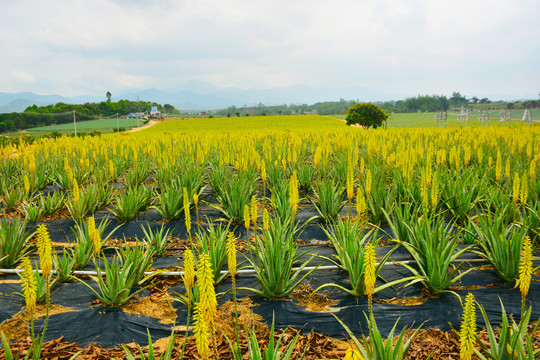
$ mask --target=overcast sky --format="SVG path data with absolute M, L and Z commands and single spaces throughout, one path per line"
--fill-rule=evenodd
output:
M 388 93 L 411 95 L 422 94 L 450 94 L 454 90 L 466 95 L 504 94 L 537 98 L 540 91 L 540 1 L 536 0 L 402 0 L 265 0 L 190 0 L 70 0 L 0 0 L 0 92 L 30 91 L 41 94 L 80 95 L 87 94 L 100 95 L 109 90 L 114 94 L 128 89 L 167 88 L 192 80 L 200 80 L 222 87 L 257 88 L 261 89 L 302 84 L 317 87 L 361 86 Z

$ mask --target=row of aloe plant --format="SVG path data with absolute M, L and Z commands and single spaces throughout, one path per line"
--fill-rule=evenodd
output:
M 264 296 L 287 296 L 301 280 L 297 278 L 300 271 L 295 272 L 292 278 L 290 277 L 292 265 L 283 267 L 284 264 L 290 264 L 282 259 L 290 259 L 294 260 L 300 257 L 296 255 L 297 249 L 291 252 L 288 245 L 293 243 L 291 236 L 284 236 L 284 232 L 286 233 L 292 229 L 287 226 L 283 226 L 279 221 L 274 223 L 270 221 L 267 226 L 263 223 L 263 232 L 264 242 L 256 244 L 257 258 L 257 264 L 251 261 L 251 265 L 257 270 L 261 270 L 258 274 L 258 278 L 263 288 L 263 292 L 258 292 Z M 98 283 L 101 293 L 96 292 L 96 294 L 103 302 L 117 305 L 122 303 L 130 298 L 129 294 L 132 286 L 141 280 L 146 262 L 141 262 L 143 266 L 136 269 L 124 259 L 122 268 L 116 260 L 111 264 L 105 263 L 105 281 L 99 276 L 95 279 Z M 419 226 L 418 233 L 409 228 L 409 241 L 413 244 L 418 241 L 418 236 L 431 236 L 430 231 L 441 234 L 442 223 L 438 222 L 434 230 L 429 230 L 424 226 Z M 341 236 L 335 234 L 345 234 L 343 238 L 352 237 L 351 233 L 347 234 L 348 228 L 342 224 L 340 228 L 339 223 L 334 231 L 333 236 L 329 233 L 329 237 L 334 239 L 335 246 L 339 247 L 337 238 Z M 144 258 L 140 252 L 141 249 L 128 250 L 121 258 L 126 259 Z M 280 247 L 284 247 L 283 238 L 287 239 L 283 251 L 285 258 L 279 257 L 276 259 L 276 255 L 280 255 Z M 351 267 L 349 267 L 350 274 L 358 271 Z M 92 234 L 88 235 L 85 230 L 85 238 L 92 237 Z M 358 223 L 348 226 L 353 229 Z M 271 263 L 266 263 L 267 260 L 277 260 Z M 357 234 L 362 232 L 355 230 L 352 234 Z M 300 267 L 305 267 L 309 261 L 307 261 Z M 208 232 L 212 238 L 212 229 Z M 268 249 L 268 255 L 265 254 L 265 248 Z M 356 295 L 360 295 L 361 291 L 356 291 Z M 338 258 L 340 253 L 343 254 L 343 251 L 338 251 Z M 280 273 L 286 276 L 279 275 L 281 269 L 285 269 Z M 392 285 L 384 284 L 385 288 Z M 259 252 L 263 253 L 259 258 Z M 385 258 L 379 264 L 384 263 Z M 200 238 L 204 238 L 203 233 Z M 420 250 L 427 251 L 426 248 Z M 428 264 L 425 268 L 430 268 Z M 264 232 L 267 227 L 267 233 Z M 205 249 L 206 245 L 201 247 Z M 342 255 L 341 258 L 347 258 Z M 219 238 L 223 239 L 223 235 Z
M 535 198 L 519 195 L 517 203 L 496 184 L 488 187 L 488 193 L 481 190 L 488 181 L 486 177 L 466 173 L 462 174 L 449 170 L 436 172 L 432 179 L 440 184 L 438 189 L 430 185 L 426 192 L 430 192 L 429 206 L 425 206 L 423 182 L 403 177 L 399 171 L 394 172 L 382 169 L 356 171 L 344 166 L 342 161 L 335 161 L 339 166 L 326 177 L 317 179 L 315 169 L 305 163 L 297 163 L 298 188 L 306 188 L 313 186 L 315 191 L 314 197 L 309 197 L 321 217 L 329 223 L 336 220 L 345 204 L 345 187 L 350 202 L 349 180 L 343 182 L 343 172 L 353 171 L 352 186 L 362 190 L 369 220 L 376 224 L 386 223 L 387 219 L 384 213 L 392 214 L 396 205 L 406 200 L 431 213 L 436 213 L 448 209 L 461 224 L 466 224 L 475 212 L 503 209 L 507 222 L 520 221 L 529 224 L 529 229 L 534 229 L 538 221 L 538 203 Z M 34 198 L 16 203 L 27 220 L 32 221 L 58 210 L 63 201 L 73 218 L 79 222 L 98 208 L 115 202 L 110 209 L 120 222 L 130 220 L 139 212 L 147 209 L 156 197 L 155 207 L 167 221 L 180 218 L 183 212 L 183 188 L 187 189 L 191 207 L 195 205 L 192 199 L 195 195 L 200 198 L 204 189 L 204 171 L 200 165 L 187 163 L 165 169 L 158 182 L 162 190 L 153 192 L 141 183 L 126 185 L 127 190 L 113 197 L 112 187 L 101 185 L 82 187 L 76 192 L 77 183 L 75 177 L 71 181 L 72 190 L 65 198 L 58 192 L 48 196 L 38 195 Z M 242 218 L 242 209 L 260 184 L 255 166 L 235 171 L 223 165 L 216 165 L 208 171 L 208 181 L 220 204 L 212 204 L 228 219 L 240 224 Z M 284 201 L 285 187 L 283 166 L 276 164 L 276 179 L 270 181 L 273 166 L 268 166 L 267 177 L 272 201 L 283 217 L 287 217 Z M 12 207 L 12 202 L 9 190 L 3 197 L 6 208 Z M 538 181 L 531 181 L 530 192 L 536 191 Z
M 470 250 L 471 246 L 457 250 L 459 231 L 450 223 L 446 223 L 444 218 L 440 216 L 431 217 L 424 215 L 410 216 L 409 211 L 396 211 L 397 221 L 392 220 L 387 214 L 387 220 L 395 237 L 411 254 L 415 260 L 417 267 L 402 263 L 407 268 L 431 291 L 436 294 L 445 291 L 468 272 L 459 272 L 464 263 L 454 265 L 457 259 L 465 252 Z M 473 237 L 480 248 L 475 251 L 490 262 L 494 267 L 499 277 L 505 281 L 515 281 L 519 272 L 519 254 L 527 234 L 527 228 L 516 224 L 505 226 L 500 215 L 497 219 L 488 213 L 479 217 L 479 223 L 471 222 L 475 232 L 465 231 Z M 264 283 L 272 281 L 267 274 L 278 269 L 289 269 L 298 259 L 296 253 L 297 247 L 293 238 L 295 231 L 290 222 L 284 223 L 280 218 L 271 218 L 272 226 L 262 230 L 262 235 L 256 238 L 255 253 L 258 261 L 250 261 L 254 267 L 268 261 L 261 269 L 259 276 L 264 292 L 275 296 L 288 291 L 272 290 Z M 361 233 L 360 224 L 365 226 L 362 221 L 351 224 L 340 221 L 326 232 L 336 249 L 342 267 L 350 273 L 354 293 L 361 294 L 356 287 L 362 274 L 354 271 L 355 267 L 362 268 L 359 256 L 363 253 L 352 246 L 361 247 L 365 240 L 361 241 L 354 240 L 356 235 Z M 92 255 L 92 242 L 89 227 L 82 223 L 75 226 L 74 233 L 77 240 L 74 247 L 63 254 L 56 262 L 66 268 L 78 269 L 86 266 Z M 28 247 L 16 240 L 26 231 L 26 224 L 16 219 L 12 224 L 4 220 L 1 228 L 3 248 L 9 250 L 2 259 L 4 266 L 10 266 L 24 255 Z M 200 251 L 214 252 L 213 256 L 216 281 L 224 275 L 218 275 L 224 260 L 224 238 L 230 227 L 215 227 L 210 223 L 208 234 L 200 230 L 197 237 Z M 105 236 L 104 232 L 109 223 L 106 219 L 99 224 L 98 231 L 104 242 L 111 234 Z M 155 243 L 163 244 L 164 235 Z M 355 255 L 355 261 L 345 257 Z M 26 234 L 26 243 L 32 234 Z M 279 241 L 272 240 L 279 237 Z M 386 257 L 380 264 L 384 264 Z

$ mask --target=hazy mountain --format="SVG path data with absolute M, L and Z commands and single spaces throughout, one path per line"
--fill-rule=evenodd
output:
M 26 99 L 20 98 L 18 98 L 4 105 L 0 106 L 0 113 L 4 113 L 19 112 L 23 111 L 29 106 L 31 106 L 35 104 L 38 106 L 42 106 L 47 105 L 50 103 L 48 102 L 44 102 Z
M 39 105 L 45 105 L 52 104 L 60 102 L 71 102 L 69 98 L 58 95 L 39 95 L 31 92 L 9 93 L 4 93 L 0 92 L 0 112 L 16 112 L 23 111 L 26 107 L 34 104 Z
M 171 104 L 182 111 L 189 110 L 209 110 L 226 108 L 233 105 L 238 107 L 256 105 L 260 103 L 267 105 L 290 104 L 313 104 L 317 102 L 334 101 L 341 99 L 367 101 L 381 101 L 402 99 L 412 95 L 398 94 L 389 94 L 371 89 L 356 86 L 325 88 L 317 88 L 301 85 L 268 89 L 259 89 L 253 88 L 245 89 L 230 87 L 217 87 L 208 83 L 193 80 L 171 87 L 160 89 L 131 89 L 112 94 L 112 100 L 117 101 L 121 99 L 150 101 L 154 101 L 160 104 Z M 28 106 L 33 104 L 40 105 L 54 104 L 58 102 L 71 103 L 100 102 L 106 100 L 105 95 L 88 95 L 69 97 L 57 95 L 40 95 L 29 92 L 22 93 L 0 93 L 0 112 L 22 111 Z M 491 96 L 485 96 L 492 100 L 514 100 L 526 98 L 499 94 Z

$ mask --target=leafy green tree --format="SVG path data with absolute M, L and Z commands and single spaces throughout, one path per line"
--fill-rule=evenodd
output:
M 465 105 L 469 102 L 466 97 L 463 96 L 459 93 L 461 92 L 453 92 L 452 95 L 449 100 L 450 100 L 450 103 L 455 106 L 461 105 Z
M 164 112 L 168 114 L 172 114 L 176 111 L 175 107 L 169 104 L 165 104 L 163 107 Z
M 110 102 L 111 100 L 112 95 L 108 90 L 106 94 L 107 100 L 107 102 Z
M 370 103 L 357 103 L 348 109 L 346 117 L 346 125 L 358 124 L 366 128 L 372 127 L 375 128 L 382 126 L 384 122 L 386 122 L 388 115 L 384 110 L 377 105 Z

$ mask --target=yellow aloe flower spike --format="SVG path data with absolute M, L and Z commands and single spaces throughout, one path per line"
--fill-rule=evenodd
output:
M 89 217 L 87 221 L 87 226 L 90 237 L 93 247 L 94 253 L 98 256 L 100 255 L 101 249 L 101 240 L 99 232 L 96 227 L 94 217 Z
M 213 284 L 213 271 L 210 260 L 210 255 L 206 254 L 199 254 L 199 263 L 197 275 L 197 281 L 199 289 L 199 302 L 200 310 L 207 324 L 212 327 L 214 323 L 214 319 L 217 311 L 217 302 L 215 294 L 215 290 Z
M 236 238 L 232 232 L 228 232 L 227 243 L 227 247 L 228 265 L 228 269 L 231 276 L 234 277 L 236 273 L 237 262 L 236 261 Z
M 263 229 L 266 231 L 270 230 L 269 229 L 269 214 L 267 209 L 265 207 L 263 210 Z
M 368 302 L 369 310 L 371 313 L 372 307 L 372 297 L 374 293 L 376 280 L 376 262 L 377 260 L 375 252 L 375 246 L 373 243 L 369 243 L 366 247 L 364 253 L 364 263 L 365 273 L 364 275 L 365 291 L 368 296 Z
M 32 266 L 30 259 L 26 256 L 22 261 L 22 274 L 21 276 L 22 282 L 21 286 L 25 297 L 26 306 L 28 311 L 30 311 L 35 307 L 37 298 L 36 297 L 37 283 Z
M 202 359 L 207 359 L 209 354 L 209 330 L 208 325 L 205 320 L 204 315 L 199 305 L 196 305 L 195 309 L 194 318 L 194 333 L 196 341 L 197 350 Z
M 257 223 L 258 214 L 258 210 L 256 197 L 254 194 L 251 199 L 250 212 L 251 212 L 250 216 L 252 225 L 254 225 L 254 227 Z
M 30 191 L 30 182 L 28 176 L 25 174 L 23 178 L 25 194 L 28 195 Z
M 186 232 L 189 239 L 191 232 L 191 223 L 190 208 L 190 204 L 187 190 L 184 186 L 183 191 L 183 205 L 185 217 Z
M 347 349 L 344 357 L 343 360 L 365 360 L 361 354 L 356 350 L 351 348 Z
M 370 169 L 368 169 L 366 170 L 365 189 L 366 195 L 368 195 L 371 193 L 372 183 L 372 174 Z
M 45 278 L 48 278 L 53 266 L 52 261 L 52 246 L 50 236 L 48 232 L 47 228 L 45 224 L 38 225 L 37 236 L 37 245 L 39 254 L 40 262 L 40 267 Z
M 520 189 L 520 178 L 518 173 L 517 172 L 514 174 L 513 185 L 513 189 L 512 198 L 515 204 L 516 203 L 517 203 L 519 199 Z
M 248 232 L 249 232 L 250 224 L 250 209 L 248 204 L 245 204 L 244 206 L 244 210 L 243 214 L 244 224 L 247 231 Z M 249 233 L 247 236 L 249 237 Z
M 186 289 L 190 290 L 193 288 L 195 281 L 195 264 L 193 252 L 189 249 L 184 250 L 184 277 L 185 285 Z
M 520 257 L 519 272 L 519 277 L 516 283 L 515 287 L 519 286 L 520 291 L 523 299 L 525 299 L 528 293 L 530 285 L 533 269 L 532 257 L 533 251 L 531 240 L 529 236 L 526 236 L 524 240 Z
M 73 180 L 73 199 L 75 204 L 78 205 L 80 201 L 80 197 L 79 188 L 77 181 L 74 177 Z
M 474 297 L 472 293 L 468 293 L 466 297 L 464 309 L 463 319 L 461 324 L 460 337 L 460 360 L 470 360 L 474 351 L 474 347 L 476 343 L 476 314 L 475 303 Z
M 365 218 L 366 217 L 367 207 L 365 198 L 363 194 L 363 192 L 360 186 L 358 187 L 357 188 L 356 205 L 357 215 L 357 221 L 359 221 Z

